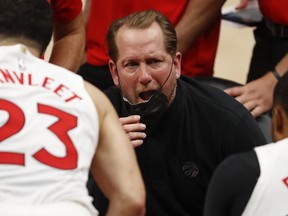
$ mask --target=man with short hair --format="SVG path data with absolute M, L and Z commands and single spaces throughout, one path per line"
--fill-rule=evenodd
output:
M 135 149 L 138 161 L 145 183 L 147 195 L 146 215 L 160 216 L 173 215 L 182 216 L 193 215 L 202 215 L 206 191 L 210 178 L 218 164 L 225 158 L 233 153 L 251 150 L 254 146 L 266 143 L 265 139 L 253 117 L 241 104 L 222 91 L 184 76 L 180 78 L 181 64 L 181 53 L 177 51 L 177 37 L 175 29 L 167 17 L 156 11 L 149 10 L 135 13 L 119 19 L 111 24 L 107 34 L 108 49 L 110 57 L 109 66 L 116 87 L 109 88 L 106 92 L 120 116 L 120 120 Z M 94 191 L 93 185 L 90 181 L 89 187 L 101 214 L 105 215 L 105 203 L 99 192 Z

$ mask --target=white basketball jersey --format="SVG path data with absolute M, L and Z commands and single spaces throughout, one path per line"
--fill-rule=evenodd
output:
M 90 165 L 97 146 L 99 126 L 97 112 L 91 99 L 84 87 L 83 79 L 78 75 L 33 56 L 23 44 L 13 46 L 0 46 L 0 53 L 0 216 L 1 214 L 1 205 L 11 204 L 20 205 L 31 204 L 44 205 L 54 203 L 68 202 L 87 207 L 93 216 L 97 214 L 91 203 L 92 198 L 88 196 L 86 185 Z
M 243 213 L 244 216 L 288 216 L 288 138 L 287 138 L 278 142 L 255 148 L 260 166 L 260 176 L 255 187 L 246 207 Z

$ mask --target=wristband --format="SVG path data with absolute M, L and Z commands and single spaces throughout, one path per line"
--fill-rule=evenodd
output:
M 273 69 L 272 72 L 275 78 L 279 81 L 281 78 L 281 77 L 277 71 L 275 67 L 274 71 Z

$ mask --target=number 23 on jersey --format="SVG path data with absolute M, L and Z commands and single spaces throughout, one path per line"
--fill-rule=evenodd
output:
M 66 151 L 66 155 L 63 157 L 58 157 L 54 155 L 49 153 L 46 149 L 42 147 L 39 151 L 35 152 L 31 157 L 46 165 L 59 169 L 68 170 L 74 169 L 77 167 L 78 155 L 77 150 L 71 139 L 68 134 L 69 131 L 77 126 L 77 117 L 54 107 L 42 104 L 37 104 L 37 115 L 42 115 L 44 114 L 53 116 L 58 118 L 58 121 L 48 127 L 47 130 L 56 135 L 65 147 Z M 10 101 L 4 99 L 0 99 L 0 110 L 8 112 L 8 120 L 1 126 L 0 124 L 0 148 L 3 141 L 10 138 L 18 133 L 23 129 L 25 122 L 25 115 L 22 109 L 14 103 Z M 25 166 L 25 152 L 14 152 L 0 151 L 0 165 L 9 164 Z M 13 145 L 13 143 L 10 143 L 6 145 Z

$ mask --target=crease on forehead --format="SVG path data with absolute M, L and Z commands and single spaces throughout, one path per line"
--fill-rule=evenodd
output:
M 143 51 L 147 54 L 151 54 L 151 56 L 156 56 L 159 50 L 160 50 L 166 53 L 166 51 L 164 45 L 164 37 L 161 29 L 159 25 L 155 23 L 152 24 L 152 25 L 147 28 L 143 29 L 129 28 L 126 26 L 124 26 L 120 28 L 116 38 L 116 43 L 119 50 L 119 54 L 125 55 L 128 54 L 132 56 L 139 54 L 140 50 L 142 53 Z

